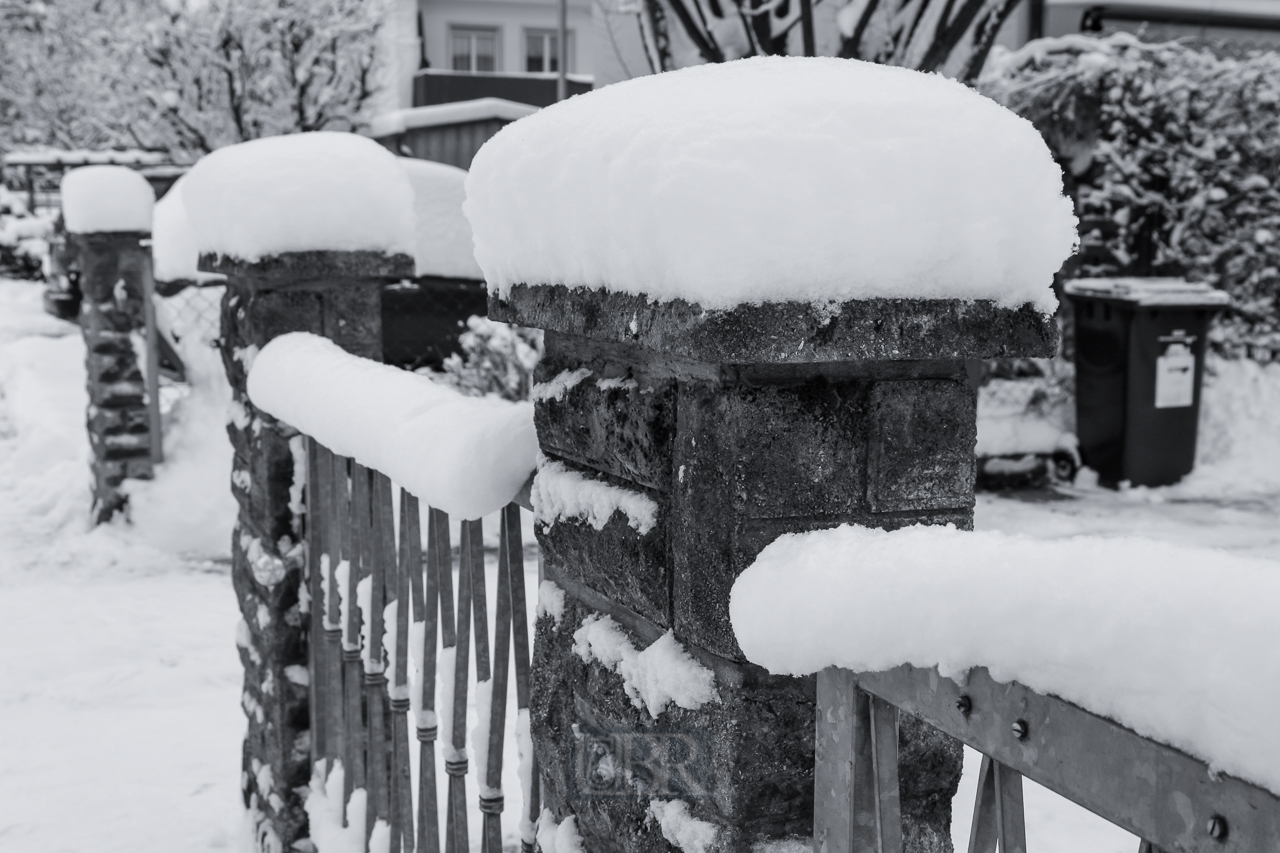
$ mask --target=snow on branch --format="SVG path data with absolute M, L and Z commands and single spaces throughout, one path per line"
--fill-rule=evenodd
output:
M 462 519 L 480 518 L 503 507 L 517 495 L 534 469 L 537 453 L 532 404 L 466 396 L 426 377 L 348 354 L 327 339 L 306 333 L 290 333 L 274 339 L 257 354 L 248 378 L 248 392 L 255 406 L 322 443 L 335 453 L 353 458 L 364 465 L 382 472 L 426 503 Z
M 998 682 L 1016 681 L 1041 693 L 1052 694 L 1200 758 L 1216 769 L 1280 792 L 1280 741 L 1274 735 L 1275 708 L 1280 705 L 1280 630 L 1276 626 L 1274 601 L 1280 600 L 1280 573 L 1275 562 L 1142 539 L 1086 537 L 1049 541 L 992 532 L 964 532 L 951 527 L 914 527 L 892 532 L 846 525 L 832 530 L 781 536 L 735 581 L 729 612 L 738 641 L 747 658 L 778 674 L 805 675 L 833 665 L 857 671 L 883 671 L 902 664 L 938 668 L 944 676 L 962 678 L 971 667 L 984 666 Z

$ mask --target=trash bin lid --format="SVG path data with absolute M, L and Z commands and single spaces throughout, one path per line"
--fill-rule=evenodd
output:
M 1230 298 L 1227 293 L 1204 283 L 1194 283 L 1176 278 L 1149 278 L 1128 277 L 1124 278 L 1087 278 L 1068 281 L 1064 286 L 1065 293 L 1070 296 L 1118 300 L 1142 306 L 1223 307 L 1229 304 Z

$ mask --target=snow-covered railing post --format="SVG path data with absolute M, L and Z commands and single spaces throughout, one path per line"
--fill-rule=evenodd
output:
M 121 166 L 91 166 L 70 171 L 63 180 L 61 192 L 65 222 L 80 258 L 82 299 L 80 320 L 86 344 L 86 366 L 89 401 L 87 423 L 92 454 L 93 482 L 93 516 L 95 523 L 105 522 L 127 505 L 127 494 L 120 488 L 125 479 L 151 479 L 159 450 L 158 365 L 154 343 L 154 311 L 151 301 L 151 257 L 143 243 L 150 235 L 154 192 L 137 171 Z M 148 334 L 147 365 L 140 365 L 133 342 L 133 332 L 141 328 Z
M 975 396 L 966 381 L 964 358 L 1052 355 L 1056 340 L 1050 279 L 1075 242 L 1074 218 L 1056 166 L 1032 126 L 953 81 L 860 62 L 769 58 L 709 66 L 628 82 L 550 107 L 503 130 L 478 153 L 468 180 L 467 211 L 491 293 L 490 318 L 547 330 L 533 399 L 542 461 L 531 492 L 546 575 L 534 656 L 533 732 L 545 807 L 538 835 L 544 851 L 574 826 L 586 849 L 628 850 L 749 850 L 756 842 L 810 833 L 814 800 L 814 680 L 772 676 L 746 659 L 729 622 L 730 587 L 759 551 L 780 535 L 852 523 L 891 529 L 916 524 L 973 527 Z M 950 851 L 950 803 L 960 776 L 961 744 L 905 715 L 901 723 L 903 847 L 913 853 Z
M 267 139 L 221 149 L 201 160 L 183 180 L 182 199 L 198 244 L 200 271 L 227 276 L 221 323 L 223 360 L 233 393 L 228 429 L 235 452 L 231 484 L 241 508 L 233 540 L 233 580 L 245 623 L 239 644 L 246 673 L 243 703 L 249 722 L 244 761 L 244 796 L 254 821 L 257 847 L 264 851 L 286 850 L 308 834 L 302 796 L 312 773 L 310 738 L 323 732 L 326 709 L 312 699 L 318 685 L 308 676 L 311 654 L 325 632 L 319 571 L 306 572 L 304 487 L 308 453 L 303 436 L 255 406 L 246 389 L 247 376 L 259 350 L 282 333 L 305 331 L 326 337 L 350 353 L 374 359 L 381 358 L 381 288 L 413 274 L 413 194 L 394 157 L 372 141 L 351 134 L 319 133 Z M 356 528 L 367 539 L 356 548 L 377 566 L 386 562 L 369 556 L 375 548 L 373 507 L 366 489 L 353 491 L 348 510 L 367 514 Z M 351 472 L 353 485 L 362 481 L 358 467 Z

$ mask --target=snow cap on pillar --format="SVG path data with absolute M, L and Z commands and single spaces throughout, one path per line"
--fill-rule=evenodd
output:
M 152 212 L 155 201 L 154 192 L 147 180 L 131 168 L 113 165 L 94 165 L 73 169 L 66 173 L 61 182 L 60 192 L 63 215 L 67 231 L 71 233 L 150 233 L 152 225 Z
M 1006 309 L 1028 304 L 1047 314 L 1056 308 L 1051 279 L 1077 244 L 1074 206 L 1063 194 L 1061 170 L 1032 124 L 954 80 L 901 68 L 835 58 L 759 57 L 634 79 L 569 99 L 506 126 L 478 152 L 468 177 L 466 211 L 475 236 L 476 256 L 493 293 L 504 300 L 513 285 L 580 287 L 694 303 L 709 311 L 781 302 L 825 303 L 882 298 L 989 300 Z
M 316 132 L 265 138 L 222 148 L 202 158 L 182 181 L 182 197 L 200 255 L 216 255 L 251 262 L 286 253 L 322 251 L 366 251 L 414 255 L 414 192 L 395 156 L 372 140 L 352 133 Z

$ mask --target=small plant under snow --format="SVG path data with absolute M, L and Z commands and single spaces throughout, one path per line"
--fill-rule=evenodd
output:
M 707 853 L 711 848 L 718 834 L 718 827 L 708 822 L 693 817 L 689 812 L 688 804 L 680 800 L 668 801 L 655 799 L 650 801 L 648 808 L 649 817 L 658 822 L 664 838 L 685 853 Z
M 672 703 L 682 708 L 696 710 L 710 702 L 719 701 L 713 672 L 694 660 L 669 631 L 642 651 L 638 651 L 624 632 L 609 615 L 589 614 L 574 635 L 573 651 L 586 662 L 596 661 L 622 676 L 625 691 L 636 708 L 644 708 L 655 719 Z
M 532 487 L 531 500 L 536 520 L 549 527 L 562 519 L 577 518 L 585 521 L 598 531 L 602 530 L 616 511 L 626 515 L 629 525 L 641 535 L 647 534 L 656 525 L 658 506 L 653 499 L 642 493 L 621 488 L 602 481 L 587 478 L 558 462 L 544 459 L 538 468 Z

